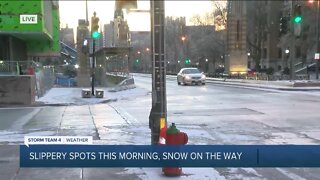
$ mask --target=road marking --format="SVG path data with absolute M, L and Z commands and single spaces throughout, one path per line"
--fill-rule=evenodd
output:
M 302 177 L 297 175 L 297 174 L 292 173 L 286 170 L 280 168 L 276 168 L 276 170 L 277 170 L 281 173 L 289 178 L 296 180 L 306 180 L 306 179 Z

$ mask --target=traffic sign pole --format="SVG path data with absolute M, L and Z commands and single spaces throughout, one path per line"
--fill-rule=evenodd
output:
M 95 94 L 94 90 L 95 76 L 95 39 L 93 39 L 93 46 L 92 61 L 92 65 L 91 80 L 92 92 L 92 96 L 96 95 Z
M 317 22 L 317 34 L 316 39 L 317 43 L 316 41 L 317 45 L 316 54 L 318 54 L 318 58 L 319 57 L 320 49 L 319 33 L 320 27 L 319 18 L 320 12 L 319 8 L 320 10 L 320 0 L 317 0 L 317 20 L 316 18 Z M 315 57 L 316 63 L 316 78 L 318 81 L 319 77 L 319 58 L 317 60 Z
M 167 113 L 166 90 L 166 65 L 164 57 L 165 55 L 165 45 L 164 41 L 165 33 L 164 22 L 165 18 L 164 11 L 164 1 L 150 1 L 151 17 L 151 51 L 153 64 L 152 83 L 152 107 L 149 118 L 149 127 L 151 130 L 151 144 L 158 144 L 160 135 L 160 121 L 162 118 L 166 127 L 167 121 Z

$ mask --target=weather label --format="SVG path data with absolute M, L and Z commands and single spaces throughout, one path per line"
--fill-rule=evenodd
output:
M 56 143 L 60 141 L 66 142 L 67 139 L 76 140 L 76 138 L 65 137 L 61 138 L 44 138 L 30 139 L 28 146 L 24 145 L 20 145 L 20 166 L 23 167 L 212 167 L 235 166 L 252 166 L 256 164 L 257 153 L 256 149 L 227 147 L 221 146 L 199 145 L 172 145 L 168 146 L 150 145 L 104 145 L 82 144 L 29 144 L 32 143 L 39 143 L 45 141 Z M 86 141 L 82 136 L 81 140 Z M 78 141 L 73 143 L 79 143 Z
M 25 136 L 24 139 L 24 143 L 26 146 L 40 144 L 45 144 L 49 145 L 56 144 L 92 144 L 93 139 L 92 136 Z

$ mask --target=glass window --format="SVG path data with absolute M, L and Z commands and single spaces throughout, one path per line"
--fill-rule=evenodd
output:
M 193 69 L 185 69 L 184 72 L 186 74 L 196 74 L 201 72 L 197 69 L 195 68 Z

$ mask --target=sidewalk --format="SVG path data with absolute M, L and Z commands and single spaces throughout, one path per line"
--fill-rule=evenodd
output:
M 88 104 L 90 105 L 66 106 L 53 107 L 49 106 L 40 107 L 42 110 L 28 122 L 24 125 L 22 131 L 6 130 L 7 134 L 15 135 L 10 138 L 4 135 L 0 137 L 4 143 L 0 148 L 0 164 L 2 168 L 0 168 L 1 179 L 30 180 L 54 180 L 61 179 L 82 180 L 84 179 L 89 180 L 93 179 L 98 180 L 123 180 L 132 179 L 155 180 L 168 179 L 163 174 L 161 168 L 57 168 L 19 168 L 19 144 L 22 144 L 24 136 L 30 136 L 45 135 L 59 136 L 80 135 L 92 135 L 94 140 L 93 144 L 110 145 L 146 145 L 150 144 L 150 130 L 147 123 L 140 123 L 129 114 L 125 114 L 119 109 L 111 104 Z M 220 176 L 218 171 L 213 168 L 183 168 L 183 175 L 172 179 L 226 179 L 222 176 Z M 199 139 L 205 138 L 209 140 L 214 140 L 214 138 L 198 126 L 180 125 L 181 131 L 187 131 L 190 137 L 189 144 L 194 144 L 198 143 Z M 68 94 L 74 91 L 77 92 L 77 89 L 70 89 Z M 47 133 L 49 129 L 45 127 L 50 127 L 50 134 Z M 208 144 L 208 142 L 202 142 L 202 144 Z
M 112 101 L 116 101 L 120 99 L 125 99 L 147 94 L 148 92 L 142 88 L 138 88 L 128 89 L 124 91 L 114 91 L 114 89 L 110 88 L 95 88 L 104 90 L 104 97 L 102 98 L 90 97 L 92 98 L 82 98 L 82 89 L 84 88 L 52 88 L 42 97 L 36 100 L 37 104 L 56 105 L 80 105 L 95 104 L 106 103 Z
M 212 78 L 207 78 L 207 83 L 219 84 L 224 85 L 229 85 L 247 87 L 257 88 L 268 89 L 280 90 L 287 91 L 320 91 L 320 81 L 270 81 L 256 80 L 236 79 L 232 79 Z

